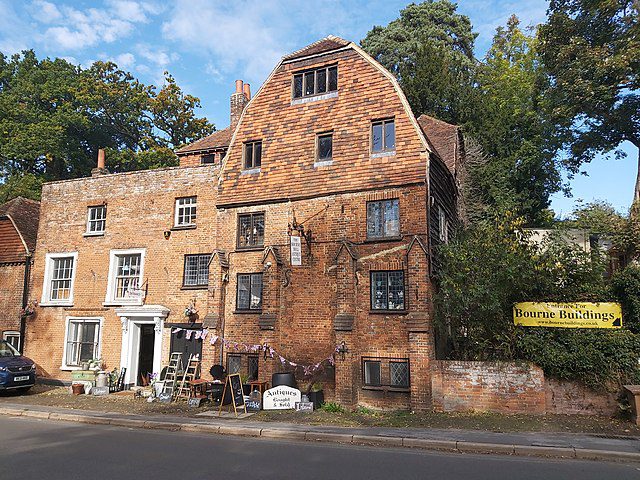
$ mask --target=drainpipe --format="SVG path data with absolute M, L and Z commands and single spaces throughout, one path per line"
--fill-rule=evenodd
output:
M 25 257 L 25 263 L 23 283 L 22 304 L 23 311 L 27 306 L 29 295 L 29 285 L 32 255 L 33 254 L 29 253 Z M 24 346 L 26 331 L 26 317 L 23 315 L 21 315 L 20 324 L 20 338 L 19 351 L 24 354 Z

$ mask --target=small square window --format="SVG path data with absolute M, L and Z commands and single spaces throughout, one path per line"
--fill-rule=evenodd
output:
M 244 169 L 252 169 L 259 168 L 261 165 L 262 141 L 255 141 L 253 142 L 248 142 L 244 144 Z
M 372 239 L 382 238 L 399 237 L 400 233 L 399 203 L 398 199 L 367 202 L 367 238 Z
M 175 227 L 186 226 L 190 226 L 195 225 L 196 221 L 197 205 L 197 197 L 193 196 L 193 197 L 176 198 L 175 215 Z
M 383 120 L 372 122 L 372 132 L 371 145 L 372 153 L 390 152 L 395 150 L 395 124 L 394 119 L 386 119 L 388 120 Z
M 101 205 L 99 206 L 94 206 L 88 207 L 87 228 L 87 234 L 100 234 L 104 233 L 106 224 L 106 212 L 107 210 L 106 205 Z
M 255 273 L 253 274 L 238 274 L 237 279 L 237 310 L 244 310 L 248 311 L 257 310 L 261 310 L 262 306 L 262 273 Z
M 404 271 L 371 271 L 371 306 L 372 310 L 404 310 L 405 306 L 404 289 Z
M 209 261 L 212 254 L 198 254 L 194 255 L 185 255 L 184 266 L 183 287 L 190 287 L 207 286 L 208 284 L 209 268 Z
M 264 227 L 265 223 L 264 218 L 264 213 L 259 213 L 243 214 L 238 216 L 238 228 L 237 247 L 241 249 L 244 248 L 249 248 L 260 247 L 264 245 Z
M 389 368 L 390 382 L 391 386 L 405 388 L 409 387 L 409 362 L 389 361 Z
M 201 158 L 201 164 L 215 164 L 215 154 L 211 153 L 213 154 L 209 154 L 201 155 L 200 160 Z
M 371 361 L 367 360 L 363 362 L 364 378 L 364 384 L 368 386 L 381 386 L 381 365 L 380 361 Z
M 317 135 L 317 156 L 316 161 L 318 162 L 331 161 L 333 156 L 332 141 L 332 133 L 326 133 Z

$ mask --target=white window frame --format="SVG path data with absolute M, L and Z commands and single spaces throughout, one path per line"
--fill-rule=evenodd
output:
M 81 369 L 81 365 L 76 366 L 72 365 L 67 365 L 67 347 L 69 328 L 69 323 L 73 321 L 80 321 L 98 323 L 98 341 L 97 350 L 95 358 L 101 358 L 101 350 L 103 334 L 104 317 L 67 317 L 65 323 L 65 330 L 63 348 L 62 366 L 59 368 L 64 371 L 73 371 Z
M 142 305 L 144 301 L 144 297 L 136 298 L 124 298 L 122 299 L 116 298 L 115 292 L 116 284 L 116 277 L 118 262 L 118 257 L 128 255 L 140 255 L 140 263 L 139 286 L 140 288 L 143 284 L 144 274 L 144 269 L 146 249 L 142 248 L 138 248 L 134 249 L 122 249 L 110 250 L 110 259 L 107 289 L 103 306 L 136 305 Z
M 97 236 L 104 235 L 106 230 L 106 226 L 107 204 L 101 205 L 95 205 L 87 207 L 87 219 L 85 236 Z M 92 220 L 91 217 L 91 211 L 94 209 L 100 209 L 100 208 L 104 209 L 104 217 L 100 219 L 96 219 Z M 90 227 L 92 222 L 97 222 L 100 221 L 104 222 L 104 228 L 101 230 L 97 230 L 91 231 Z
M 73 306 L 74 290 L 75 280 L 78 267 L 78 252 L 48 253 L 45 256 L 45 268 L 43 286 L 40 306 Z M 69 298 L 64 300 L 51 300 L 51 284 L 53 272 L 53 264 L 55 259 L 71 257 L 73 258 L 73 269 L 71 279 Z
M 9 330 L 7 330 L 2 333 L 2 339 L 6 341 L 16 348 L 16 350 L 20 350 L 21 339 L 21 335 L 19 331 Z M 8 339 L 10 338 L 8 337 L 17 337 L 18 341 L 18 342 L 17 346 L 13 345 Z
M 185 222 L 179 223 L 179 215 L 180 211 L 189 208 L 194 208 L 195 206 L 196 212 L 196 222 L 197 220 L 197 196 L 193 195 L 194 196 L 182 197 L 176 198 L 175 202 L 174 223 L 174 227 L 183 227 L 194 226 L 196 225 L 195 221 L 191 222 Z M 187 200 L 193 199 L 193 203 L 185 204 L 180 204 L 181 201 Z

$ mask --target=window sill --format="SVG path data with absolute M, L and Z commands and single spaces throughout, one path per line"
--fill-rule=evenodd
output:
M 169 230 L 173 231 L 188 230 L 196 229 L 197 227 L 198 226 L 194 224 L 191 224 L 187 225 L 182 225 L 174 226 Z
M 83 237 L 103 237 L 105 233 L 106 232 L 85 232 L 83 235 Z
M 390 242 L 394 242 L 401 241 L 403 237 L 401 236 L 391 236 L 387 237 L 368 238 L 363 242 L 368 243 L 377 243 Z
M 385 151 L 373 153 L 371 153 L 370 157 L 371 159 L 388 157 L 395 156 L 396 154 L 396 150 L 392 150 L 388 151 Z
M 338 91 L 331 92 L 310 96 L 308 96 L 297 98 L 291 100 L 291 106 L 304 104 L 312 102 L 320 101 L 338 97 Z
M 142 306 L 143 304 L 142 300 L 130 301 L 106 300 L 102 305 L 106 307 L 110 307 L 131 306 Z
M 204 285 L 188 286 L 184 286 L 184 285 L 179 289 L 184 290 L 206 290 L 208 289 L 208 285 Z
M 326 160 L 318 161 L 314 162 L 314 168 L 317 168 L 331 166 L 333 165 L 333 159 L 329 159 L 331 160 Z
M 73 307 L 73 302 L 59 302 L 61 303 L 55 302 L 41 302 L 37 305 L 43 307 Z
M 382 310 L 371 309 L 368 314 L 379 315 L 405 315 L 409 312 L 405 309 L 399 310 Z
M 76 371 L 80 371 L 83 369 L 79 366 L 70 366 L 62 365 L 60 368 L 61 371 L 71 371 L 69 372 Z
M 240 175 L 247 175 L 258 174 L 262 171 L 261 170 L 260 168 L 255 168 L 251 169 L 242 170 Z
M 260 314 L 262 313 L 262 309 L 257 309 L 255 310 L 237 310 L 233 311 L 233 314 Z
M 370 386 L 364 385 L 366 386 L 362 386 L 362 390 L 381 391 L 395 392 L 404 393 L 409 393 L 410 391 L 410 387 L 402 387 L 380 386 Z
M 251 252 L 262 251 L 264 250 L 264 246 L 253 246 L 249 247 L 236 247 L 236 253 L 243 252 Z

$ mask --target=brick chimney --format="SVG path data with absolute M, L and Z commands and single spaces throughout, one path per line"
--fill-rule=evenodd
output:
M 230 99 L 230 128 L 234 130 L 246 105 L 250 99 L 250 84 L 243 84 L 243 80 L 236 80 L 235 84 L 236 88 Z
M 105 153 L 104 149 L 98 149 L 97 167 L 91 170 L 91 175 L 96 176 L 108 174 L 110 173 L 105 166 Z

